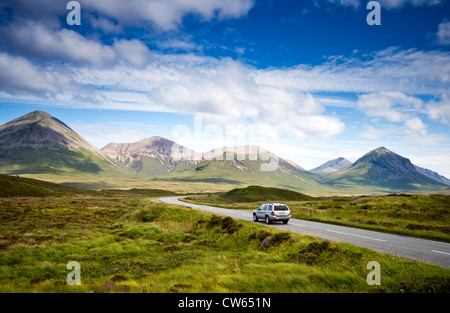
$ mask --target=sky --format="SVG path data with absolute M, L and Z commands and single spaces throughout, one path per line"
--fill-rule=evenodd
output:
M 291 159 L 306 169 L 311 169 L 331 159 L 344 157 L 353 162 L 369 151 L 382 146 L 410 159 L 413 163 L 450 177 L 450 0 L 379 0 L 381 25 L 369 25 L 366 18 L 373 10 L 365 0 L 104 0 L 79 0 L 80 13 L 66 0 L 0 0 L 0 125 L 35 110 L 45 111 L 61 120 L 94 145 L 101 148 L 111 142 L 134 142 L 152 136 L 162 136 L 197 151 L 206 151 L 224 145 L 257 144 L 286 159 Z M 73 24 L 78 15 L 80 25 Z

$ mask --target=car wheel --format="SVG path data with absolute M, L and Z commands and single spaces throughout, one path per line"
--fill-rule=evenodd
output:
M 287 224 L 289 220 L 283 220 L 283 224 Z
M 271 221 L 268 215 L 267 217 L 266 215 L 265 220 L 266 224 L 271 224 Z
M 256 222 L 258 221 L 257 215 L 255 214 L 253 214 L 253 221 Z

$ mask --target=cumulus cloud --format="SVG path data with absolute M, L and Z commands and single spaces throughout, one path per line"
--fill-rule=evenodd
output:
M 328 0 L 328 2 L 335 4 L 337 4 L 343 6 L 351 6 L 356 8 L 360 6 L 360 0 Z
M 428 102 L 426 106 L 427 113 L 429 117 L 430 118 L 434 120 L 438 120 L 444 123 L 450 123 L 450 95 L 448 92 L 443 94 L 439 100 L 433 100 Z
M 421 108 L 423 104 L 422 100 L 415 97 L 409 96 L 399 92 L 379 92 L 381 93 L 376 93 L 360 95 L 357 102 L 359 109 L 369 116 L 374 117 L 382 117 L 391 122 L 401 122 L 406 120 L 409 115 L 408 111 L 413 110 L 417 110 Z
M 202 115 L 206 121 L 223 124 L 240 123 L 279 124 L 281 130 L 299 138 L 329 138 L 342 132 L 346 126 L 339 118 L 328 114 L 324 99 L 317 101 L 316 92 L 344 92 L 361 93 L 356 106 L 369 116 L 383 118 L 390 122 L 402 123 L 409 132 L 423 133 L 427 128 L 420 119 L 414 119 L 414 114 L 407 112 L 423 106 L 419 99 L 408 95 L 411 91 L 434 94 L 450 81 L 450 54 L 445 52 L 388 49 L 367 55 L 356 55 L 350 58 L 335 58 L 318 65 L 300 65 L 288 68 L 260 69 L 227 58 L 221 59 L 179 52 L 200 49 L 195 43 L 176 39 L 157 43 L 159 48 L 177 50 L 174 54 L 152 52 L 142 41 L 135 39 L 121 39 L 110 37 L 110 43 L 104 43 L 96 35 L 84 36 L 76 31 L 45 22 L 28 10 L 24 0 L 18 0 L 12 7 L 19 17 L 2 28 L 2 35 L 10 50 L 2 55 L 4 71 L 0 76 L 3 91 L 16 94 L 21 92 L 38 96 L 51 93 L 54 99 L 63 99 L 65 103 L 113 109 L 150 110 Z M 103 1 L 85 0 L 81 5 L 92 27 L 111 33 L 119 32 L 126 26 L 153 27 L 167 31 L 177 29 L 186 15 L 194 15 L 201 20 L 235 18 L 245 16 L 254 4 L 254 0 L 132 0 L 124 2 L 120 0 Z M 335 4 L 357 7 L 359 0 L 333 0 Z M 424 5 L 420 0 L 389 2 L 392 7 L 407 4 Z M 442 109 L 442 103 L 428 106 L 429 116 Z M 8 66 L 8 62 L 29 75 L 27 79 L 19 79 L 18 71 Z M 64 8 L 51 10 L 55 16 L 67 13 Z M 58 66 L 40 66 L 49 60 Z M 39 0 L 47 7 L 55 1 Z M 14 57 L 14 53 L 29 57 Z M 69 87 L 62 88 L 62 82 Z
M 447 0 L 378 0 L 380 3 L 382 7 L 389 8 L 398 8 L 406 5 L 419 6 L 428 5 L 428 6 L 441 4 L 443 2 Z
M 290 133 L 298 137 L 305 138 L 309 136 L 328 138 L 341 132 L 345 126 L 339 119 L 330 117 L 323 114 L 324 109 L 314 98 L 311 94 L 307 94 L 293 90 L 255 83 L 252 77 L 252 73 L 255 69 L 249 68 L 238 62 L 229 59 L 215 62 L 203 67 L 179 68 L 180 72 L 176 73 L 172 67 L 170 80 L 157 85 L 148 93 L 153 102 L 162 104 L 179 112 L 196 112 L 201 113 L 206 122 L 226 124 L 243 123 L 249 119 L 258 123 L 274 123 L 279 124 L 283 131 Z
M 118 143 L 129 142 L 134 142 L 142 139 L 148 137 L 149 129 L 147 124 L 145 128 L 139 127 L 130 127 L 130 125 L 134 126 L 132 122 L 131 122 L 126 126 L 103 124 L 98 123 L 96 124 L 87 124 L 81 121 L 76 121 L 69 125 L 69 126 L 84 138 L 97 147 L 101 148 L 112 142 Z
M 389 122 L 402 125 L 401 131 L 410 138 L 416 138 L 428 136 L 427 127 L 423 122 L 421 118 L 417 115 L 423 111 L 425 104 L 421 99 L 398 92 L 381 92 L 377 93 L 360 95 L 358 98 L 358 107 L 362 112 L 368 116 L 378 118 L 382 118 Z M 383 134 L 383 130 L 377 129 L 369 125 L 361 134 L 362 137 L 373 139 L 379 138 Z
M 408 118 L 405 122 L 405 133 L 411 137 L 422 136 L 426 136 L 427 134 L 427 127 L 420 118 L 416 116 L 417 117 Z
M 383 136 L 387 134 L 386 129 L 378 128 L 380 127 L 375 127 L 371 125 L 366 125 L 364 129 L 361 133 L 360 135 L 363 139 L 364 138 L 373 140 L 382 138 Z
M 342 132 L 345 128 L 344 122 L 328 114 L 325 105 L 333 107 L 333 101 L 316 97 L 313 93 L 342 91 L 362 93 L 353 105 L 370 117 L 381 118 L 393 123 L 403 123 L 404 127 L 423 133 L 417 120 L 405 124 L 408 119 L 414 117 L 418 110 L 425 110 L 422 100 L 410 95 L 411 90 L 434 94 L 448 83 L 450 75 L 450 58 L 448 53 L 440 52 L 399 51 L 390 49 L 378 52 L 365 60 L 348 59 L 336 65 L 330 62 L 315 66 L 299 66 L 281 69 L 258 69 L 231 59 L 219 59 L 191 54 L 164 54 L 152 52 L 140 41 L 123 39 L 103 48 L 111 49 L 115 57 L 125 61 L 106 66 L 96 66 L 86 63 L 67 67 L 71 79 L 79 86 L 85 86 L 86 90 L 78 91 L 66 103 L 85 105 L 87 101 L 98 107 L 113 109 L 148 110 L 170 112 L 203 114 L 205 121 L 224 124 L 251 121 L 261 123 L 279 123 L 283 131 L 301 138 L 329 138 Z M 426 104 L 429 116 L 442 120 L 447 107 L 441 102 Z M 12 79 L 8 91 L 21 89 L 42 94 L 43 87 L 33 89 L 26 80 Z M 37 68 L 34 73 L 52 78 L 55 71 L 47 68 Z M 21 60 L 33 68 L 31 61 Z M 47 88 L 58 92 L 50 83 Z M 41 83 L 49 80 L 40 79 Z
M 115 22 L 109 19 L 102 17 L 91 16 L 89 19 L 91 26 L 95 29 L 100 29 L 106 33 L 114 34 L 119 33 L 123 31 L 123 27 L 119 25 Z
M 21 57 L 12 56 L 4 52 L 0 52 L 0 82 L 1 90 L 11 94 L 24 95 L 35 95 L 44 96 L 60 92 L 63 89 L 68 89 L 70 82 L 68 78 L 33 64 L 25 58 Z
M 444 23 L 440 23 L 438 27 L 438 31 L 436 35 L 437 37 L 437 42 L 442 45 L 450 45 L 450 22 L 442 22 Z
M 180 26 L 184 17 L 190 14 L 198 16 L 202 20 L 223 19 L 238 18 L 246 15 L 254 4 L 254 0 L 137 0 L 110 0 L 106 1 L 90 0 L 85 0 L 80 2 L 83 11 L 88 17 L 93 11 L 96 15 L 90 16 L 92 26 L 97 27 L 106 31 L 116 31 L 117 27 L 128 26 L 138 26 L 140 27 L 155 26 L 162 31 L 173 30 Z M 58 17 L 63 16 L 67 14 L 66 5 L 68 1 L 50 0 L 34 0 L 31 6 L 29 0 L 15 0 L 5 4 L 0 4 L 0 6 L 8 7 L 13 13 L 16 18 L 21 19 L 38 21 L 54 26 L 59 25 Z
M 173 39 L 168 40 L 160 41 L 156 43 L 158 47 L 162 49 L 175 50 L 182 50 L 187 51 L 198 50 L 202 50 L 202 47 L 193 42 L 189 40 Z
M 71 62 L 86 62 L 92 64 L 105 64 L 110 63 L 115 60 L 116 55 L 113 49 L 97 40 L 87 38 L 72 30 L 66 29 L 55 29 L 45 26 L 44 24 L 32 22 L 16 23 L 3 30 L 2 34 L 6 37 L 10 46 L 13 46 L 24 55 L 41 58 L 47 58 L 56 59 L 61 58 Z
M 114 19 L 123 25 L 137 25 L 150 23 L 165 31 L 171 30 L 175 29 L 181 25 L 183 17 L 189 14 L 197 15 L 201 20 L 211 20 L 215 18 L 222 19 L 236 18 L 241 17 L 247 14 L 254 4 L 254 0 L 167 0 L 163 1 L 155 0 L 131 0 L 127 1 L 117 0 L 104 1 L 92 0 L 85 0 L 82 5 L 87 8 L 96 11 L 103 15 Z
M 440 92 L 443 85 L 450 83 L 450 53 L 435 51 L 399 50 L 395 48 L 389 48 L 369 55 L 357 55 L 353 57 L 334 60 L 313 66 L 305 65 L 300 65 L 289 68 L 277 69 L 263 69 L 254 74 L 255 81 L 259 83 L 285 87 L 310 92 L 326 91 L 331 92 L 346 92 L 369 93 L 383 91 L 410 93 L 412 89 L 419 94 L 435 94 Z
M 136 39 L 128 40 L 123 39 L 119 40 L 115 40 L 114 47 L 120 57 L 128 62 L 128 63 L 138 67 L 141 67 L 148 63 L 151 56 L 150 50 L 140 41 Z

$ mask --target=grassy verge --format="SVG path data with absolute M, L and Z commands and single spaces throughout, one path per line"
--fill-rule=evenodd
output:
M 76 196 L 39 198 L 35 197 L 0 198 L 0 292 L 450 292 L 450 270 L 402 259 L 346 244 L 332 243 L 255 224 L 212 215 L 206 212 L 160 203 L 152 202 L 149 198 L 137 195 L 116 195 L 88 196 Z M 69 271 L 65 267 L 69 261 L 78 261 L 81 266 L 81 286 L 70 286 L 65 282 Z M 365 280 L 369 272 L 366 268 L 368 261 L 378 261 L 381 267 L 381 286 L 369 286 Z
M 284 201 L 273 197 L 270 202 L 282 201 L 288 204 L 293 218 L 303 219 L 362 228 L 441 241 L 450 242 L 450 196 L 437 194 L 423 195 L 412 195 L 400 194 L 402 195 L 380 196 L 344 197 L 327 197 L 313 198 L 307 201 Z M 253 210 L 266 201 L 252 202 L 232 202 L 226 196 L 225 192 L 184 199 L 185 201 L 236 209 Z

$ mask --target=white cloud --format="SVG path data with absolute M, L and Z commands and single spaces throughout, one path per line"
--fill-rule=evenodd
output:
M 402 132 L 411 139 L 418 142 L 422 140 L 433 141 L 440 140 L 440 138 L 428 135 L 427 127 L 418 115 L 424 112 L 424 102 L 420 99 L 400 93 L 384 92 L 378 93 L 360 95 L 357 103 L 360 110 L 366 115 L 371 117 L 382 118 L 389 122 L 403 125 L 397 130 L 392 131 L 392 134 Z M 369 126 L 361 133 L 362 138 L 377 139 L 385 135 L 390 125 L 385 123 L 378 123 L 382 129 Z
M 340 5 L 345 6 L 352 6 L 356 8 L 360 6 L 360 0 L 327 0 L 331 3 Z
M 426 108 L 429 118 L 433 119 L 434 120 L 438 120 L 444 123 L 450 123 L 450 94 L 448 93 L 444 93 L 441 98 L 440 100 L 436 101 L 435 100 L 427 102 Z
M 413 110 L 417 110 L 421 108 L 423 104 L 422 100 L 397 92 L 379 92 L 381 93 L 376 93 L 360 95 L 357 102 L 359 109 L 369 116 L 374 117 L 382 117 L 391 122 L 401 122 L 406 120 L 409 116 L 408 111 Z
M 450 22 L 444 22 L 439 24 L 437 35 L 437 40 L 439 44 L 444 45 L 450 45 Z
M 114 109 L 148 110 L 203 114 L 208 121 L 224 124 L 252 121 L 259 123 L 278 123 L 283 131 L 299 138 L 329 138 L 341 133 L 346 126 L 338 117 L 328 116 L 325 105 L 331 105 L 322 97 L 317 100 L 313 92 L 342 92 L 362 93 L 357 102 L 357 107 L 370 117 L 383 117 L 389 122 L 404 123 L 424 106 L 421 100 L 413 96 L 407 96 L 412 92 L 434 94 L 450 82 L 450 54 L 445 52 L 388 49 L 360 57 L 334 59 L 316 66 L 299 65 L 295 67 L 278 69 L 258 69 L 227 58 L 219 59 L 191 54 L 169 54 L 153 53 L 139 40 L 117 40 L 110 46 L 102 44 L 91 38 L 87 39 L 70 30 L 53 30 L 37 23 L 35 27 L 27 32 L 16 25 L 20 44 L 33 35 L 44 41 L 31 41 L 30 46 L 34 53 L 42 55 L 56 53 L 78 63 L 59 66 L 58 71 L 52 67 L 39 68 L 39 75 L 53 77 L 64 71 L 70 78 L 69 82 L 77 86 L 77 92 L 49 85 L 47 89 L 53 91 L 55 99 L 64 99 L 65 104 L 99 107 Z M 45 88 L 32 88 L 32 82 L 13 79 L 15 86 L 4 84 L 9 90 L 41 93 Z M 420 124 L 416 121 L 404 126 L 411 131 L 421 133 Z M 435 116 L 439 106 L 430 104 L 428 108 L 430 116 Z M 81 49 L 70 49 L 75 43 L 78 38 Z M 56 48 L 58 40 L 63 43 Z M 34 65 L 24 59 L 30 67 Z M 62 39 L 63 34 L 70 39 Z M 57 52 L 51 51 L 54 46 Z M 47 81 L 40 79 L 40 83 Z
M 123 39 L 119 40 L 116 40 L 113 45 L 119 56 L 124 59 L 130 64 L 139 67 L 141 67 L 148 63 L 151 56 L 150 50 L 140 41 L 136 39 L 128 40 Z
M 211 20 L 215 18 L 222 19 L 236 18 L 241 17 L 247 14 L 254 4 L 254 0 L 166 0 L 162 1 L 156 0 L 131 0 L 127 1 L 119 0 L 102 1 L 94 0 L 85 0 L 82 5 L 89 9 L 95 10 L 101 14 L 114 19 L 123 25 L 139 25 L 151 23 L 161 29 L 166 31 L 175 29 L 182 24 L 182 20 L 185 15 L 191 14 L 199 16 L 203 20 Z
M 158 47 L 162 49 L 185 50 L 183 51 L 202 50 L 202 47 L 191 41 L 187 40 L 175 39 L 170 39 L 172 40 L 168 40 L 157 42 Z
M 139 128 L 114 126 L 106 124 L 87 124 L 81 121 L 76 121 L 68 125 L 76 132 L 91 143 L 100 149 L 112 142 L 117 143 L 125 143 L 134 142 L 149 137 L 149 125 L 145 129 Z M 127 125 L 133 125 L 132 121 Z
M 314 137 L 328 138 L 340 133 L 346 127 L 338 118 L 327 116 L 324 107 L 310 94 L 293 89 L 256 83 L 253 78 L 256 69 L 246 66 L 239 62 L 228 59 L 219 60 L 212 58 L 189 55 L 177 55 L 177 57 L 158 54 L 150 63 L 140 68 L 132 68 L 121 65 L 111 68 L 99 68 L 83 67 L 73 72 L 73 77 L 82 85 L 113 86 L 115 92 L 107 90 L 95 91 L 104 99 L 96 101 L 102 106 L 111 108 L 115 106 L 123 109 L 142 110 L 157 110 L 201 115 L 207 123 L 226 124 L 245 124 L 251 121 L 256 123 L 279 124 L 284 132 L 290 133 L 302 138 Z
M 426 136 L 427 134 L 427 128 L 426 126 L 419 117 L 414 117 L 407 119 L 405 122 L 405 131 L 407 135 L 411 137 Z
M 68 78 L 55 73 L 41 67 L 36 66 L 25 58 L 12 56 L 4 52 L 0 52 L 0 81 L 1 89 L 6 92 L 11 94 L 28 95 L 46 95 L 60 92 L 61 89 L 68 89 L 70 82 Z
M 245 16 L 254 4 L 254 0 L 127 0 L 110 0 L 106 1 L 92 0 L 79 1 L 82 8 L 83 16 L 90 16 L 91 26 L 113 34 L 124 26 L 137 26 L 145 28 L 155 26 L 160 30 L 173 30 L 180 26 L 185 16 L 191 14 L 199 17 L 199 19 L 209 21 L 213 19 L 230 19 Z M 4 5 L 10 8 L 16 18 L 38 21 L 52 27 L 59 25 L 58 17 L 67 14 L 66 5 L 68 1 L 64 2 L 57 0 L 34 0 L 31 6 L 29 0 L 14 0 Z
M 380 139 L 385 135 L 387 134 L 386 130 L 385 128 L 375 127 L 371 125 L 366 125 L 364 129 L 361 133 L 360 136 L 363 138 L 369 139 L 373 140 Z
M 429 5 L 427 6 L 435 5 L 439 4 L 447 0 L 378 0 L 383 8 L 384 7 L 385 7 L 389 9 L 402 7 L 406 5 L 418 6 Z
M 67 29 L 53 29 L 49 28 L 43 24 L 31 22 L 25 23 L 17 23 L 12 25 L 5 30 L 3 30 L 3 34 L 9 38 L 11 46 L 13 45 L 24 54 L 41 58 L 62 58 L 72 62 L 83 62 L 102 65 L 113 62 L 116 57 L 114 50 L 109 46 L 103 44 L 97 40 L 89 39 L 74 31 Z
M 393 48 L 389 48 L 369 55 L 357 55 L 351 58 L 343 58 L 336 60 L 332 60 L 316 66 L 300 65 L 294 67 L 279 69 L 271 69 L 260 70 L 254 74 L 255 82 L 269 85 L 295 89 L 307 92 L 318 92 L 322 91 L 335 92 L 348 92 L 367 93 L 383 91 L 410 93 L 425 94 L 434 94 L 440 92 L 443 85 L 450 83 L 450 53 L 434 51 L 400 50 Z
M 123 27 L 122 27 L 116 23 L 109 19 L 102 17 L 97 17 L 91 16 L 90 19 L 91 26 L 96 29 L 100 29 L 104 31 L 105 33 L 109 33 L 114 34 L 119 33 L 123 31 Z

